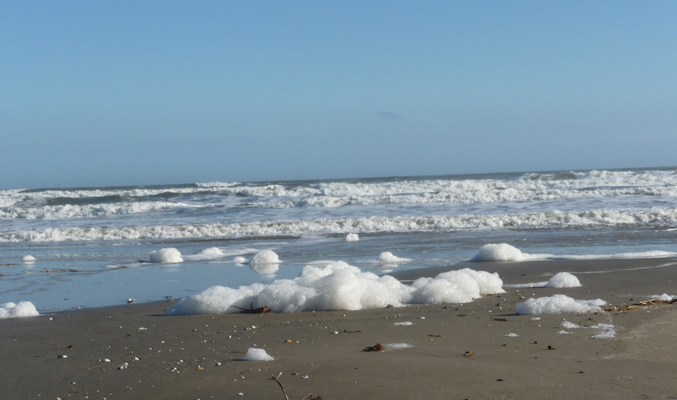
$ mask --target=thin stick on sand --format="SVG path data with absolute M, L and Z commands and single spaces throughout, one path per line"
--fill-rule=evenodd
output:
M 282 374 L 282 372 L 280 372 L 277 377 L 273 376 L 268 380 L 274 380 L 280 387 L 283 393 L 286 400 L 290 400 L 289 399 L 283 386 L 279 380 L 278 379 Z

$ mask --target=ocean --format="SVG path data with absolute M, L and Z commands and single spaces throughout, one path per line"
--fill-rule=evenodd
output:
M 250 182 L 216 182 L 174 185 L 58 189 L 0 190 L 0 303 L 30 301 L 42 312 L 47 312 L 187 297 L 214 285 L 233 287 L 296 277 L 305 266 L 341 260 L 368 272 L 382 273 L 396 270 L 443 266 L 472 259 L 483 244 L 506 243 L 535 258 L 611 258 L 668 257 L 677 254 L 677 168 L 601 170 L 298 181 Z M 237 256 L 248 260 L 264 249 L 276 252 L 282 263 L 262 268 L 252 263 L 234 261 Z M 181 253 L 182 262 L 166 263 L 151 262 L 151 252 L 171 247 Z M 346 241 L 347 234 L 358 234 L 359 241 Z

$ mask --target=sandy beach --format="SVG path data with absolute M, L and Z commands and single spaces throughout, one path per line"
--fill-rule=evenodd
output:
M 506 286 L 545 281 L 554 273 L 565 271 L 575 274 L 584 286 L 566 289 L 505 287 L 506 294 L 487 296 L 462 305 L 432 305 L 353 311 L 185 316 L 162 316 L 173 301 L 63 312 L 35 317 L 0 320 L 0 398 L 11 399 L 285 399 L 280 386 L 269 378 L 277 375 L 290 399 L 300 399 L 309 394 L 327 399 L 540 399 L 579 398 L 602 399 L 677 398 L 674 372 L 677 362 L 677 305 L 662 304 L 637 307 L 633 310 L 581 314 L 515 315 L 516 304 L 529 298 L 564 294 L 577 299 L 604 299 L 612 306 L 631 304 L 664 293 L 675 295 L 676 259 L 634 259 L 626 260 L 505 262 L 450 265 L 448 269 L 471 268 L 499 273 Z M 443 268 L 404 271 L 392 274 L 402 281 L 443 272 Z M 240 361 L 251 347 L 263 348 L 275 361 Z M 588 326 L 612 324 L 616 337 L 602 340 L 590 338 L 601 331 Z M 379 342 L 387 351 L 367 353 L 364 349 Z M 561 334 L 564 320 L 580 326 Z M 411 325 L 394 325 L 411 321 Z

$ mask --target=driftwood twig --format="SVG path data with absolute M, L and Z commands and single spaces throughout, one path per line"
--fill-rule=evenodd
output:
M 241 310 L 241 313 L 250 314 L 261 314 L 268 313 L 272 310 L 271 309 L 265 306 L 260 307 L 255 309 L 253 307 L 253 302 L 252 302 L 249 309 L 244 308 L 232 305 L 230 306 Z
M 279 380 L 278 380 L 279 378 L 282 374 L 282 372 L 279 373 L 277 377 L 273 376 L 269 379 L 275 381 L 280 387 L 283 393 L 286 400 L 290 400 L 289 399 L 283 386 Z

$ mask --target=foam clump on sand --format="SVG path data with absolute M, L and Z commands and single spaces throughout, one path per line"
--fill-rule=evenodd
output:
M 406 343 L 388 343 L 383 345 L 383 347 L 387 350 L 396 350 L 401 349 L 410 348 L 414 347 L 410 344 Z
M 410 260 L 412 259 L 398 257 L 389 252 L 385 251 L 387 252 L 382 252 L 379 257 L 379 262 L 384 263 L 404 263 L 412 261 Z
M 27 255 L 22 258 L 22 261 L 27 263 L 31 263 L 36 261 L 36 258 L 34 256 L 30 255 Z
M 274 357 L 270 356 L 264 349 L 256 348 L 249 348 L 245 356 L 240 360 L 247 361 L 273 361 Z
M 23 302 L 16 303 L 10 302 L 0 305 L 0 319 L 16 318 L 37 316 L 40 314 L 35 307 L 31 302 L 27 301 L 21 301 Z
M 560 272 L 553 276 L 549 280 L 545 286 L 549 288 L 565 288 L 578 287 L 582 286 L 580 282 L 577 277 L 569 273 L 565 272 Z
M 471 259 L 471 261 L 483 262 L 498 261 L 520 261 L 525 258 L 522 252 L 515 247 L 505 243 L 501 243 L 499 244 L 487 244 L 482 246 L 476 256 Z
M 385 307 L 389 305 L 400 307 L 409 304 L 466 303 L 487 294 L 503 293 L 502 281 L 497 274 L 467 269 L 442 273 L 434 278 L 420 278 L 411 285 L 406 285 L 389 275 L 379 276 L 370 272 L 363 272 L 358 268 L 338 260 L 323 267 L 306 266 L 295 280 L 281 279 L 268 284 L 257 283 L 236 289 L 219 286 L 211 287 L 201 293 L 185 298 L 168 309 L 166 315 L 236 313 L 241 310 L 231 306 L 246 308 L 267 306 L 274 312 L 318 311 L 329 310 L 355 310 Z
M 516 305 L 516 313 L 523 315 L 546 314 L 571 313 L 592 313 L 601 311 L 601 306 L 607 303 L 603 300 L 599 299 L 593 300 L 576 300 L 570 297 L 559 294 L 549 297 L 544 297 L 536 299 L 531 298 L 526 301 Z
M 211 260 L 221 258 L 227 255 L 217 247 L 212 247 L 202 250 L 199 254 L 184 256 L 183 258 L 196 261 Z
M 350 233 L 346 235 L 345 240 L 348 242 L 354 242 L 359 241 L 359 237 L 358 234 L 354 233 Z
M 560 328 L 567 329 L 576 329 L 580 328 L 580 326 L 574 323 L 565 320 L 560 326 Z
M 599 324 L 590 328 L 596 329 L 600 329 L 602 331 L 601 332 L 592 336 L 590 337 L 594 339 L 599 339 L 603 340 L 610 339 L 614 338 L 616 333 L 615 328 L 615 326 L 611 324 Z
M 149 256 L 151 263 L 179 263 L 184 262 L 180 252 L 175 248 L 164 248 L 157 251 L 152 251 Z

